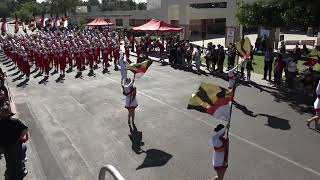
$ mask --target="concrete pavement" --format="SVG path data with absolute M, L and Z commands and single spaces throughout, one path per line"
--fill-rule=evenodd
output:
M 132 143 L 128 135 L 127 114 L 124 104 L 120 82 L 120 73 L 111 70 L 110 74 L 103 74 L 101 68 L 96 71 L 96 75 L 92 77 L 87 76 L 88 71 L 84 72 L 83 79 L 74 79 L 75 71 L 67 75 L 64 81 L 56 83 L 57 75 L 51 76 L 47 84 L 37 84 L 44 77 L 32 78 L 25 86 L 19 87 L 15 86 L 21 81 L 11 82 L 14 77 L 8 77 L 10 87 L 21 116 L 31 128 L 31 153 L 29 157 L 33 157 L 31 168 L 35 168 L 38 172 L 30 172 L 29 179 L 53 180 L 58 179 L 97 179 L 99 168 L 105 164 L 113 164 L 127 180 L 158 179 L 200 180 L 213 178 L 214 174 L 211 163 L 212 154 L 211 139 L 215 125 L 223 122 L 215 119 L 208 115 L 186 109 L 190 95 L 195 92 L 202 81 L 214 83 L 223 86 L 227 85 L 226 81 L 207 75 L 199 75 L 154 63 L 143 78 L 136 82 L 138 93 L 137 97 L 139 106 L 136 112 L 136 120 L 138 128 L 142 133 L 145 153 L 137 154 L 132 150 Z M 311 116 L 309 112 L 313 100 L 297 95 L 288 96 L 268 86 L 261 86 L 257 84 L 243 84 L 236 90 L 236 104 L 232 115 L 230 157 L 230 166 L 226 175 L 226 180 L 254 180 L 275 179 L 284 180 L 288 179 L 299 180 L 303 179 L 316 180 L 320 178 L 319 157 L 313 152 L 320 148 L 319 139 L 320 134 L 307 128 L 304 121 Z M 9 75 L 16 71 L 10 71 Z

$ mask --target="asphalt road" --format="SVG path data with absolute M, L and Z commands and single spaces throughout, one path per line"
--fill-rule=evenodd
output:
M 75 79 L 75 71 L 66 75 L 65 80 L 57 83 L 58 75 L 51 76 L 48 82 L 43 84 L 37 83 L 44 77 L 33 78 L 25 85 L 17 87 L 23 80 L 11 81 L 18 76 L 11 76 L 16 70 L 8 71 L 13 66 L 7 67 L 1 63 L 1 67 L 7 71 L 9 86 L 20 116 L 30 127 L 31 139 L 29 143 L 29 174 L 27 179 L 48 180 L 80 180 L 97 179 L 99 170 L 103 164 L 113 164 L 127 180 L 142 180 L 146 179 L 155 180 L 207 180 L 212 178 L 215 174 L 212 168 L 212 155 L 211 138 L 213 134 L 213 128 L 219 123 L 225 123 L 209 116 L 195 111 L 186 109 L 190 95 L 195 92 L 201 82 L 210 82 L 223 86 L 227 86 L 227 82 L 221 79 L 173 69 L 169 67 L 154 63 L 143 78 L 136 82 L 138 93 L 137 97 L 139 105 L 136 111 L 136 123 L 142 134 L 143 148 L 145 152 L 136 154 L 132 149 L 132 142 L 129 137 L 130 132 L 127 123 L 127 111 L 124 107 L 124 100 L 120 83 L 120 72 L 111 71 L 103 75 L 101 67 L 96 71 L 96 75 L 92 77 L 87 76 L 88 71 L 84 72 L 83 78 Z M 230 155 L 229 168 L 226 175 L 226 180 L 320 180 L 320 159 L 317 151 L 320 147 L 319 138 L 320 134 L 307 128 L 304 121 L 311 116 L 313 100 L 302 96 L 292 94 L 288 96 L 269 87 L 259 86 L 255 84 L 239 85 L 236 94 L 236 104 L 233 108 L 230 138 Z M 4 162 L 0 160 L 0 172 L 3 172 Z

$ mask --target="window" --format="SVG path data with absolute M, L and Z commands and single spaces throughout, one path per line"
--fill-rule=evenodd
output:
M 116 26 L 123 26 L 123 19 L 116 19 Z
M 129 19 L 129 25 L 132 26 L 139 26 L 144 24 L 150 20 L 144 19 Z
M 215 2 L 213 3 L 206 3 L 190 4 L 191 9 L 192 8 L 200 9 L 205 8 L 227 8 L 227 2 Z

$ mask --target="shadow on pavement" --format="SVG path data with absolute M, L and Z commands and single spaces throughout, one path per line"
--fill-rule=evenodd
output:
M 25 75 L 21 75 L 17 77 L 12 80 L 12 82 L 16 82 L 17 80 L 21 80 L 24 76 Z
M 240 110 L 246 115 L 250 116 L 251 117 L 256 117 L 259 115 L 252 113 L 254 112 L 250 110 L 245 106 L 240 104 L 235 101 L 233 101 L 233 103 L 234 107 L 235 107 Z
M 18 71 L 14 73 L 9 75 L 10 76 L 15 76 L 19 74 L 20 73 L 19 69 Z
M 29 84 L 26 83 L 30 80 L 29 79 L 25 79 L 25 80 L 21 82 L 16 86 L 19 87 L 24 87 Z
M 156 149 L 149 149 L 149 150 L 142 152 L 146 154 L 146 156 L 142 164 L 137 167 L 136 170 L 142 169 L 145 168 L 156 167 L 163 166 L 173 157 L 172 155 L 160 150 Z
M 57 84 L 58 83 L 60 82 L 61 83 L 65 82 L 63 81 L 65 80 L 63 75 L 61 75 L 55 80 Z
M 142 132 L 136 129 L 137 130 L 133 130 L 130 126 L 130 132 L 129 137 L 132 143 L 132 150 L 137 154 L 146 154 L 145 158 L 142 164 L 137 167 L 136 170 L 139 170 L 145 168 L 156 167 L 163 166 L 173 157 L 172 155 L 160 150 L 156 149 L 150 149 L 146 151 L 142 149 L 142 146 L 144 146 L 144 144 L 142 136 Z
M 273 116 L 265 114 L 259 114 L 259 116 L 267 117 L 268 119 L 268 123 L 266 124 L 265 125 L 275 129 L 286 130 L 287 130 L 291 129 L 291 125 L 290 125 L 288 120 Z
M 142 132 L 137 130 L 134 130 L 130 128 L 130 132 L 129 137 L 132 143 L 132 149 L 136 154 L 140 154 L 144 152 L 141 148 L 144 144 L 144 142 L 142 140 Z

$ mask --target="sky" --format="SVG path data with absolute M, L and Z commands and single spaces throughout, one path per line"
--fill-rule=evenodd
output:
M 132 1 L 139 2 L 147 2 L 147 0 L 134 0 Z M 46 0 L 44 0 L 37 0 L 37 2 L 42 2 Z M 89 1 L 87 0 L 82 0 L 85 1 Z M 101 0 L 97 0 L 100 1 L 101 3 Z

